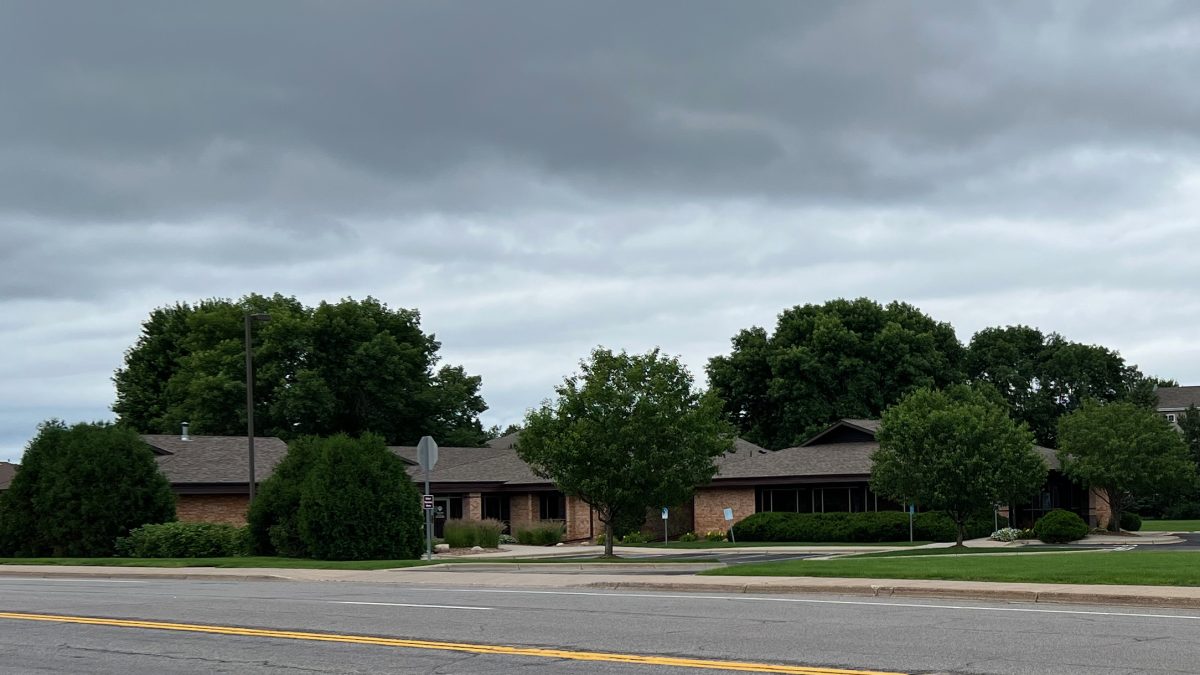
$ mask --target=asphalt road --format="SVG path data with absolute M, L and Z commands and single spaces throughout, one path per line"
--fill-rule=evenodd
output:
M 662 659 L 667 657 L 927 673 L 1200 673 L 1200 613 L 1165 610 L 807 596 L 729 596 L 482 588 L 429 588 L 385 584 L 273 582 L 62 580 L 0 577 L 0 673 L 368 673 L 681 673 L 730 672 L 721 668 L 683 668 Z M 79 625 L 68 617 L 101 617 L 190 624 L 182 627 Z M 309 631 L 320 635 L 245 635 L 244 627 Z M 374 644 L 360 636 L 382 636 L 434 643 Z M 34 614 L 61 615 L 61 621 L 37 621 Z M 528 647 L 559 649 L 553 654 L 530 654 Z M 616 654 L 609 661 L 580 651 Z

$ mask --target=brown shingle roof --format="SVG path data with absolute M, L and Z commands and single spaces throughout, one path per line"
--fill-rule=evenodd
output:
M 491 448 L 505 449 L 506 448 L 513 448 L 520 436 L 520 430 L 497 438 L 487 441 L 487 446 Z
M 155 456 L 160 468 L 173 485 L 207 483 L 247 484 L 248 471 L 248 450 L 246 437 L 228 436 L 193 436 L 185 442 L 177 435 L 143 435 L 142 439 L 162 454 Z M 257 481 L 261 482 L 270 476 L 287 451 L 286 443 L 275 437 L 255 437 L 255 472 Z
M 519 458 L 514 448 L 479 448 L 439 447 L 438 460 L 431 473 L 431 482 L 457 482 L 511 484 L 551 484 L 547 480 L 537 477 L 526 463 Z M 396 446 L 389 448 L 396 454 L 415 463 L 417 454 L 416 447 Z M 417 480 L 423 480 L 424 470 L 415 465 L 408 468 L 410 474 Z
M 0 491 L 6 490 L 9 487 L 19 465 L 0 461 Z
M 1192 405 L 1200 406 L 1200 386 L 1183 386 L 1179 387 L 1161 387 L 1156 390 L 1159 410 L 1182 410 Z

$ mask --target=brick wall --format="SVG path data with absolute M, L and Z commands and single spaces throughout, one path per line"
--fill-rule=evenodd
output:
M 704 488 L 697 490 L 694 501 L 694 514 L 695 532 L 702 536 L 707 530 L 726 530 L 728 525 L 723 516 L 723 508 L 733 508 L 735 523 L 755 512 L 755 489 L 750 488 Z
M 510 496 L 510 522 L 513 529 L 519 526 L 533 523 L 539 519 L 539 502 L 537 496 L 532 493 L 519 493 Z
M 470 493 L 463 497 L 463 518 L 467 520 L 482 520 L 482 502 L 480 493 Z
M 579 540 L 592 538 L 596 535 L 603 533 L 604 529 L 597 514 L 585 503 L 578 497 L 568 496 L 566 500 L 566 540 Z
M 248 506 L 248 495 L 177 495 L 176 510 L 178 520 L 184 522 L 199 522 L 222 523 L 237 525 L 246 525 L 246 513 Z
M 1089 506 L 1093 521 L 1091 524 L 1095 527 L 1106 527 L 1111 517 L 1111 509 L 1102 492 L 1095 489 L 1089 490 Z

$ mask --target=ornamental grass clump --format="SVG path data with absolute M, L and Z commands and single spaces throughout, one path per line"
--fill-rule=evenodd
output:
M 519 543 L 523 545 L 546 546 L 558 544 L 562 541 L 565 535 L 565 522 L 556 520 L 547 520 L 529 524 L 514 527 L 514 535 Z
M 499 548 L 504 525 L 500 521 L 492 519 L 480 520 L 470 520 L 452 519 L 446 521 L 444 528 L 444 541 L 452 548 L 471 548 L 477 546 L 483 548 Z

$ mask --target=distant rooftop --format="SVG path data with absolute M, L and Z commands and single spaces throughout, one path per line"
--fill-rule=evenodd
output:
M 1182 410 L 1192 405 L 1200 406 L 1200 386 L 1183 386 L 1179 387 L 1161 387 L 1156 390 L 1158 397 L 1158 410 Z

